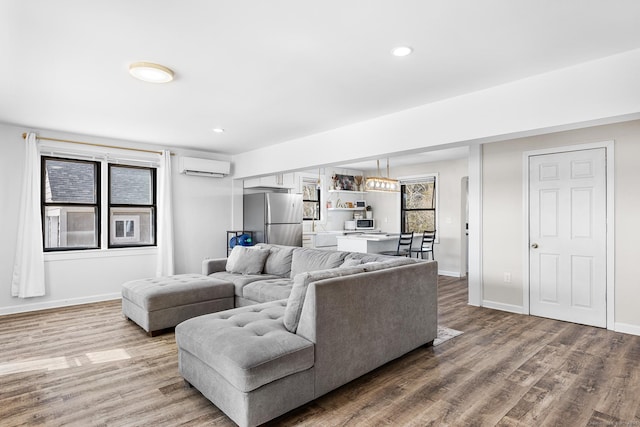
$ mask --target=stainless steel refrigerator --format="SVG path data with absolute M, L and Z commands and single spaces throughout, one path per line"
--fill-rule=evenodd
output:
M 301 194 L 275 193 L 258 193 L 244 195 L 244 205 L 243 209 L 244 219 L 243 229 L 254 233 L 254 242 L 259 243 L 264 243 L 294 246 L 302 246 L 303 203 Z

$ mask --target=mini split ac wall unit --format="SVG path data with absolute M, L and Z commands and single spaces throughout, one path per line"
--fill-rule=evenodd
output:
M 217 160 L 205 159 L 189 157 L 180 157 L 179 169 L 182 174 L 197 176 L 213 177 L 222 178 L 230 173 L 230 162 Z

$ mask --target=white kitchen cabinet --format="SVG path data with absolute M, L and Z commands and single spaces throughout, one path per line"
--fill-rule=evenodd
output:
M 296 177 L 294 173 L 285 173 L 287 174 L 283 174 L 283 179 L 282 179 L 284 187 L 290 189 L 295 189 L 296 187 Z
M 313 234 L 303 233 L 302 244 L 303 247 L 312 248 L 316 247 L 315 246 L 315 234 Z
M 244 180 L 243 188 L 271 188 L 296 189 L 295 174 L 291 173 L 287 173 L 285 174 L 278 174 L 264 177 L 249 179 Z
M 337 237 L 342 235 L 344 232 L 304 232 L 303 235 L 303 247 L 315 248 L 325 250 L 337 250 Z
M 350 234 L 352 235 L 338 236 L 337 239 L 337 250 L 341 251 L 367 253 L 380 253 L 386 251 L 395 251 L 397 248 L 399 236 L 397 235 L 375 234 L 370 235 L 366 234 Z
M 252 179 L 245 179 L 243 182 L 243 188 L 253 188 L 260 187 L 260 178 L 254 178 Z

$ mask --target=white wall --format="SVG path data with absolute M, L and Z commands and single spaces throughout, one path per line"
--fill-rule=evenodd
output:
M 3 243 L 0 247 L 0 314 L 115 298 L 119 297 L 121 284 L 126 281 L 155 275 L 156 248 L 146 248 L 104 251 L 76 251 L 46 255 L 45 269 L 47 296 L 23 299 L 11 297 L 10 291 L 17 234 L 18 213 L 24 158 L 24 141 L 21 133 L 32 130 L 23 127 L 0 124 L 0 142 L 2 149 L 0 160 L 0 227 Z M 217 179 L 180 175 L 177 169 L 179 155 L 208 158 L 229 159 L 208 153 L 171 149 L 177 154 L 173 158 L 173 175 L 175 258 L 176 273 L 199 272 L 203 258 L 226 256 L 225 231 L 232 228 L 232 184 L 230 178 Z M 163 147 L 44 130 L 39 134 L 48 137 L 157 150 Z
M 176 169 L 177 161 L 173 161 L 173 188 L 174 227 L 175 239 L 174 252 L 176 269 L 176 273 L 201 273 L 201 262 L 206 258 L 213 258 L 226 257 L 226 230 L 233 230 L 238 208 L 234 203 L 232 195 L 236 188 L 231 178 L 213 178 L 183 175 L 178 173 Z M 193 157 L 212 158 L 211 153 L 195 152 L 184 152 L 180 150 L 171 150 L 181 155 L 187 155 Z M 242 209 L 240 204 L 240 218 L 242 218 Z
M 637 306 L 640 299 L 640 289 L 638 285 L 637 254 L 637 243 L 640 239 L 640 229 L 637 222 L 640 210 L 640 193 L 637 186 L 640 181 L 640 120 L 620 124 L 592 127 L 540 136 L 483 145 L 483 231 L 483 292 L 485 304 L 498 303 L 506 306 L 521 307 L 523 303 L 524 270 L 522 253 L 523 241 L 523 183 L 522 158 L 523 152 L 538 149 L 611 140 L 615 142 L 615 329 L 640 335 L 640 311 Z M 503 272 L 511 272 L 512 283 L 504 283 Z
M 365 195 L 365 199 L 372 208 L 372 216 L 375 220 L 376 224 L 376 228 L 388 233 L 400 233 L 400 204 L 401 202 L 400 193 L 369 192 Z M 377 175 L 377 171 L 367 171 L 367 176 Z M 392 176 L 395 177 L 395 172 Z
M 439 214 L 437 231 L 439 243 L 435 245 L 435 252 L 440 274 L 450 275 L 459 277 L 465 274 L 466 267 L 461 256 L 462 248 L 461 230 L 465 221 L 461 206 L 462 190 L 462 178 L 468 175 L 468 162 L 467 158 L 453 160 L 418 164 L 409 166 L 400 166 L 391 168 L 391 177 L 404 177 L 438 173 L 438 193 Z M 366 201 L 373 206 L 373 214 L 377 227 L 386 232 L 395 233 L 400 233 L 400 193 L 377 193 L 373 192 L 366 195 Z M 366 175 L 371 176 L 376 171 L 368 171 Z

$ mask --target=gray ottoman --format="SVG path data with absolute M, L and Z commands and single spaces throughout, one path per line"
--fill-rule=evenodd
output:
M 136 280 L 124 283 L 122 289 L 122 312 L 125 317 L 135 322 L 147 332 L 149 336 L 154 336 L 165 329 L 174 327 L 178 324 L 190 318 L 211 313 L 234 308 L 234 287 L 232 283 L 222 280 L 198 274 L 183 274 L 171 276 Z

